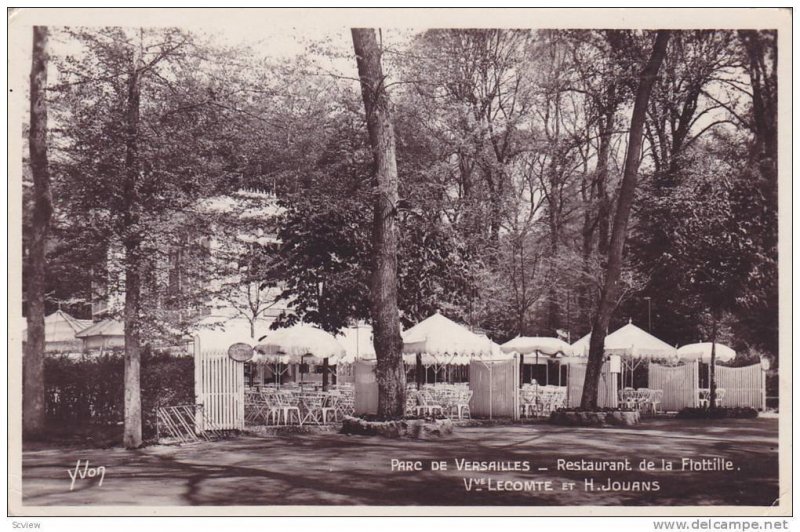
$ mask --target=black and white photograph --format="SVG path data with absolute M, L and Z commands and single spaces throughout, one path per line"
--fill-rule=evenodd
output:
M 14 516 L 230 514 L 269 515 L 584 515 L 765 517 L 776 531 L 791 512 L 791 9 L 353 9 L 9 8 L 9 39 L 9 514 Z

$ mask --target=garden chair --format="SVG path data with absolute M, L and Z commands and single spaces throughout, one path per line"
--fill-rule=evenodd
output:
M 441 405 L 437 404 L 433 399 L 427 390 L 422 390 L 416 394 L 417 396 L 418 403 L 415 409 L 416 415 L 421 415 L 421 413 L 432 416 L 438 412 L 440 415 L 444 416 L 444 411 Z
M 342 387 L 338 392 L 338 399 L 336 403 L 336 418 L 353 415 L 354 411 L 354 392 L 352 387 Z
M 245 394 L 245 423 L 250 424 L 256 424 L 262 417 L 261 394 L 257 391 L 247 391 Z
M 722 406 L 722 403 L 726 394 L 726 390 L 723 388 L 717 388 L 716 391 L 716 395 L 715 406 L 719 407 Z
M 321 418 L 322 424 L 327 424 L 330 420 L 337 421 L 339 409 L 338 410 L 339 396 L 336 394 L 324 394 L 320 409 L 321 413 Z
M 322 424 L 322 417 L 323 397 L 317 393 L 305 393 L 302 398 L 302 402 L 305 408 L 305 413 L 301 424 L 306 424 L 310 421 L 318 425 Z
M 417 392 L 415 389 L 407 388 L 405 410 L 406 416 L 409 416 L 415 414 L 415 410 L 419 402 L 417 398 Z
M 456 403 L 458 419 L 464 419 L 465 415 L 467 419 L 471 419 L 471 413 L 469 403 L 471 399 L 473 394 L 473 390 L 465 389 L 460 392 Z
M 655 390 L 651 390 L 650 405 L 652 410 L 652 414 L 655 416 L 660 412 L 660 408 L 661 402 L 663 398 L 663 390 L 657 389 Z
M 290 425 L 292 421 L 293 416 L 299 425 L 302 425 L 302 419 L 299 404 L 299 396 L 294 393 L 282 391 L 276 394 L 278 413 L 279 411 L 278 422 L 282 420 L 286 425 Z
M 524 386 L 520 391 L 520 413 L 522 417 L 534 417 L 536 410 L 536 395 L 533 389 Z

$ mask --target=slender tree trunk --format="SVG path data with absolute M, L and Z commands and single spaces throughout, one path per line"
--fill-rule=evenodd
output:
M 142 258 L 141 253 L 142 231 L 140 225 L 140 207 L 138 198 L 137 183 L 139 175 L 139 160 L 138 145 L 140 110 L 140 73 L 138 69 L 138 61 L 134 57 L 128 81 L 128 97 L 126 113 L 126 144 L 124 198 L 125 203 L 123 244 L 125 251 L 125 298 L 124 321 L 125 350 L 124 365 L 124 386 L 125 390 L 123 443 L 126 448 L 138 448 L 142 443 L 142 429 L 140 371 L 141 360 L 140 339 L 141 275 Z
M 712 345 L 710 358 L 709 375 L 709 402 L 709 409 L 715 409 L 716 397 L 715 367 L 716 359 L 716 344 L 718 328 L 718 319 L 715 312 L 712 317 L 712 333 L 711 337 Z
M 353 28 L 352 33 L 367 121 L 367 127 L 372 148 L 375 168 L 374 213 L 372 242 L 375 260 L 371 283 L 371 310 L 377 365 L 376 375 L 379 393 L 378 415 L 383 418 L 397 418 L 405 415 L 405 374 L 402 356 L 402 343 L 397 298 L 397 260 L 398 236 L 396 204 L 398 200 L 398 178 L 395 153 L 395 141 L 388 98 L 381 63 L 381 49 L 374 29 Z
M 48 117 L 45 93 L 47 82 L 48 49 L 48 29 L 44 26 L 34 26 L 33 31 L 32 65 L 30 77 L 30 123 L 29 138 L 30 164 L 32 173 L 34 201 L 28 260 L 26 268 L 28 274 L 27 285 L 27 340 L 23 363 L 23 436 L 36 438 L 45 428 L 45 403 L 43 361 L 45 349 L 45 322 L 46 241 L 52 212 L 52 204 L 46 142 Z
M 616 113 L 616 108 L 606 114 L 604 127 L 600 134 L 598 154 L 597 173 L 596 181 L 599 206 L 598 219 L 598 250 L 601 255 L 607 255 L 608 251 L 609 240 L 610 212 L 611 208 L 610 201 L 607 190 L 608 174 L 608 164 L 611 136 L 613 133 L 613 118 Z
M 604 285 L 593 321 L 589 355 L 581 402 L 581 409 L 592 410 L 597 407 L 598 391 L 604 356 L 604 342 L 610 319 L 615 306 L 619 289 L 618 285 L 622 268 L 624 244 L 627 234 L 628 221 L 635 193 L 646 110 L 652 88 L 664 57 L 669 36 L 669 31 L 660 30 L 657 34 L 650 58 L 640 77 L 632 114 L 628 146 L 617 208 L 613 225 Z

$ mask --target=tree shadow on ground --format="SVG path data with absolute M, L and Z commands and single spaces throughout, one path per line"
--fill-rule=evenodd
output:
M 537 425 L 458 428 L 452 438 L 433 441 L 400 440 L 326 433 L 249 437 L 179 446 L 155 446 L 133 451 L 114 449 L 82 451 L 37 451 L 24 454 L 25 504 L 172 505 L 471 505 L 535 506 L 552 505 L 771 505 L 778 498 L 777 422 L 730 420 L 709 426 L 672 421 L 658 421 L 631 428 L 597 429 Z M 557 470 L 558 460 L 615 460 L 628 457 L 635 470 L 642 459 L 672 461 L 677 469 L 669 470 L 592 473 Z M 550 480 L 555 491 L 468 491 L 463 480 L 471 478 L 499 480 Z M 458 472 L 455 460 L 492 462 L 529 461 L 531 472 Z M 79 457 L 108 468 L 102 488 L 88 479 L 77 480 L 71 492 L 67 472 Z M 695 472 L 679 470 L 681 458 L 712 458 L 720 456 L 734 461 L 738 471 Z M 611 481 L 659 481 L 659 491 L 588 491 L 582 488 L 587 477 L 599 484 Z M 422 462 L 424 471 L 392 471 L 392 459 Z M 430 471 L 430 462 L 447 461 L 447 471 Z M 562 491 L 563 482 L 575 482 L 575 490 Z

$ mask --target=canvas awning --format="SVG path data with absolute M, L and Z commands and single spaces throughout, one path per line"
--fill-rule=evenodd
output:
M 511 353 L 517 353 L 525 355 L 538 353 L 539 355 L 554 356 L 570 356 L 573 352 L 572 346 L 566 342 L 558 338 L 552 337 L 525 337 L 519 336 L 501 345 L 502 352 Z
M 604 350 L 606 354 L 625 356 L 630 356 L 634 358 L 667 358 L 676 356 L 676 349 L 665 342 L 629 322 L 629 323 L 605 337 Z M 589 352 L 590 333 L 579 340 L 572 345 L 575 356 L 587 357 Z

